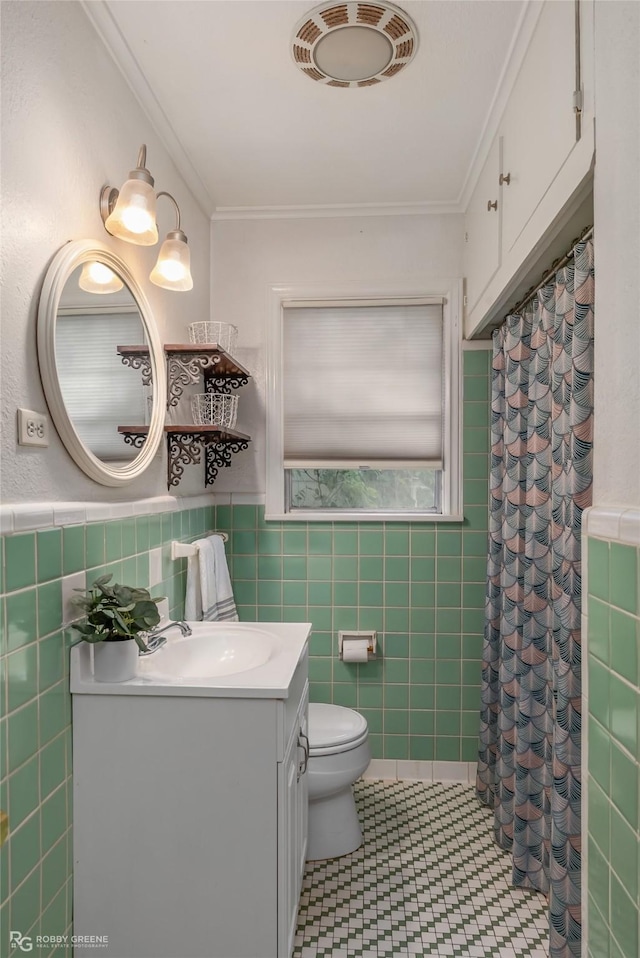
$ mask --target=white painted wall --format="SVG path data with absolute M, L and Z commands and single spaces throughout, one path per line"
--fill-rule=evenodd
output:
M 2 326 L 1 497 L 3 502 L 130 499 L 165 493 L 165 451 L 141 480 L 119 491 L 100 486 L 83 476 L 65 451 L 53 429 L 49 450 L 17 446 L 15 416 L 18 406 L 46 411 L 34 348 L 38 295 L 48 263 L 62 244 L 71 239 L 93 237 L 111 245 L 129 264 L 147 292 L 164 341 L 183 339 L 188 322 L 209 316 L 209 224 L 78 3 L 22 1 L 2 4 Z M 638 65 L 640 3 L 598 0 L 595 8 L 597 145 L 595 181 L 596 269 L 596 369 L 595 504 L 640 505 L 640 186 L 640 80 Z M 254 435 L 252 446 L 220 474 L 215 491 L 264 492 L 264 354 L 267 288 L 273 284 L 398 282 L 462 274 L 460 217 L 454 215 L 236 221 L 212 223 L 212 316 L 238 323 L 240 334 L 239 357 L 255 375 L 251 385 L 240 392 L 239 428 Z M 110 238 L 102 226 L 96 200 L 105 182 L 120 185 L 134 164 L 141 141 L 148 144 L 148 161 L 158 188 L 167 188 L 180 202 L 192 252 L 195 290 L 186 294 L 172 294 L 147 283 L 156 249 L 141 249 Z M 193 466 L 178 493 L 202 492 L 201 471 Z M 161 232 L 174 226 L 168 202 L 159 209 Z
M 16 445 L 16 410 L 19 406 L 46 412 L 36 356 L 36 320 L 39 291 L 50 259 L 63 244 L 72 239 L 95 238 L 111 246 L 129 265 L 150 300 L 163 341 L 185 341 L 187 323 L 209 317 L 210 222 L 195 201 L 79 3 L 21 1 L 2 4 L 2 207 L 3 213 L 2 286 L 2 454 L 1 495 L 3 503 L 54 500 L 108 501 L 166 494 L 166 452 L 160 453 L 147 473 L 133 484 L 114 491 L 86 478 L 66 452 L 52 426 L 51 446 L 45 450 Z M 143 249 L 110 237 L 103 228 L 98 207 L 99 192 L 105 182 L 119 187 L 136 164 L 139 145 L 147 143 L 147 161 L 158 190 L 164 189 L 176 196 L 191 249 L 194 290 L 188 293 L 171 293 L 149 284 L 148 276 L 157 255 L 157 247 Z M 170 202 L 160 199 L 158 215 L 160 233 L 174 228 L 174 212 Z M 199 470 L 195 489 L 202 492 L 202 477 Z M 187 484 L 179 489 L 181 495 L 190 490 Z
M 619 1 L 597 0 L 595 7 L 596 111 L 596 159 L 594 184 L 596 297 L 595 308 L 595 384 L 594 505 L 640 506 L 640 57 L 640 4 L 637 0 Z
M 250 385 L 239 391 L 238 429 L 251 435 L 253 440 L 248 451 L 238 454 L 229 469 L 221 471 L 215 485 L 215 492 L 265 493 L 265 351 L 268 311 L 268 289 L 275 285 L 330 285 L 379 286 L 405 283 L 409 286 L 429 290 L 429 280 L 462 277 L 462 215 L 431 216 L 400 216 L 214 221 L 212 225 L 212 319 L 237 324 L 239 331 L 237 357 L 253 375 Z

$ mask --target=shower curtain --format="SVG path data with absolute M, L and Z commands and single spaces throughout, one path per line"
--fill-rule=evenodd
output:
M 581 590 L 580 535 L 582 510 L 591 504 L 593 399 L 593 239 L 576 244 L 572 260 L 540 289 L 523 315 L 510 315 L 493 337 L 492 415 L 489 546 L 477 795 L 494 810 L 494 840 L 513 855 L 513 883 L 549 895 L 550 958 L 567 958 L 580 955 L 580 870 Z

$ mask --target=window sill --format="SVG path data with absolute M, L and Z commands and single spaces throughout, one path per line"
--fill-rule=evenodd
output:
M 335 523 L 346 522 L 352 523 L 381 522 L 426 523 L 463 523 L 464 515 L 425 513 L 386 513 L 381 511 L 377 512 L 330 512 L 298 510 L 294 513 L 274 514 L 265 514 L 265 521 L 294 522 L 303 522 L 307 523 L 320 522 L 331 522 Z

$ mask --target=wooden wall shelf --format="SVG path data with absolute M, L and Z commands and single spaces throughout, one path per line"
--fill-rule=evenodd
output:
M 184 387 L 198 382 L 202 375 L 206 391 L 228 393 L 247 384 L 250 377 L 249 372 L 224 350 L 216 344 L 166 344 L 164 348 L 167 355 L 168 389 L 168 406 L 175 406 L 182 396 Z
M 229 466 L 233 454 L 247 449 L 251 440 L 249 436 L 235 430 L 210 426 L 185 424 L 183 425 L 164 425 L 164 431 L 167 437 L 168 458 L 167 471 L 168 488 L 178 485 L 184 473 L 184 466 L 198 464 L 202 461 L 202 450 L 205 450 L 205 487 L 213 484 L 220 468 Z M 126 443 L 140 449 L 146 438 L 149 427 L 137 425 L 118 426 L 118 432 L 122 434 Z
M 197 383 L 202 376 L 206 391 L 227 393 L 248 384 L 250 373 L 223 349 L 216 344 L 190 344 L 164 344 L 167 363 L 167 381 L 168 407 L 176 406 L 183 394 L 184 388 Z M 122 359 L 123 364 L 142 371 L 143 385 L 152 384 L 152 379 L 148 347 L 144 345 L 119 345 L 117 350 Z
M 167 408 L 176 406 L 182 397 L 184 388 L 203 380 L 205 392 L 228 393 L 247 384 L 251 374 L 217 344 L 164 344 L 167 363 Z M 168 488 L 178 485 L 184 473 L 184 466 L 201 463 L 203 448 L 205 456 L 205 487 L 214 483 L 220 467 L 229 467 L 232 454 L 248 449 L 250 437 L 235 430 L 190 424 L 163 426 L 167 436 L 168 458 Z M 124 364 L 141 371 L 144 386 L 152 384 L 149 348 L 145 345 L 119 345 L 117 350 Z M 147 438 L 148 426 L 118 426 L 118 432 L 122 434 L 126 443 L 140 449 Z

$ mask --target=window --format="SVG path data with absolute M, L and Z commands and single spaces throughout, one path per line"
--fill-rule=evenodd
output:
M 276 290 L 270 341 L 267 458 L 267 518 L 330 519 L 365 519 L 452 518 L 458 514 L 458 386 L 459 338 L 457 317 L 447 296 L 344 299 L 298 298 Z

